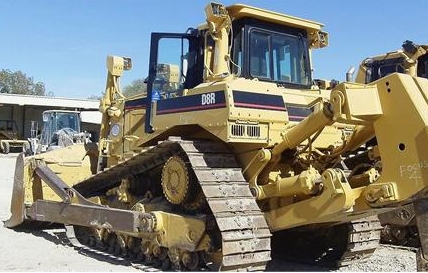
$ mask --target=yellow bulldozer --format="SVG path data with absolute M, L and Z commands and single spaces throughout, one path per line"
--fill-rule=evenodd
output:
M 428 78 L 428 45 L 422 45 L 416 44 L 411 40 L 404 41 L 401 49 L 374 56 L 368 57 L 362 61 L 358 69 L 355 81 L 361 83 L 369 83 L 393 73 L 403 73 L 415 77 L 419 77 Z
M 130 58 L 107 56 L 107 88 L 99 106 L 103 116 L 98 145 L 73 145 L 30 157 L 18 156 L 10 219 L 4 224 L 8 227 L 33 227 L 35 223 L 63 223 L 69 239 L 77 247 L 122 255 L 162 269 L 199 270 L 264 270 L 272 256 L 284 255 L 322 264 L 346 265 L 369 256 L 378 246 L 381 227 L 376 215 L 425 198 L 428 190 L 428 153 L 425 148 L 428 141 L 428 79 L 394 73 L 369 84 L 346 82 L 322 90 L 312 81 L 311 51 L 328 46 L 328 36 L 320 23 L 241 4 L 227 6 L 211 2 L 205 8 L 206 22 L 183 33 L 152 33 L 146 93 L 128 98 L 121 93 L 119 81 L 124 71 L 132 67 Z M 377 144 L 368 142 L 376 136 Z
M 355 81 L 361 83 L 370 83 L 380 78 L 396 72 L 406 74 L 415 77 L 419 77 L 428 78 L 428 45 L 420 45 L 406 39 L 403 44 L 401 49 L 374 56 L 369 57 L 363 60 L 359 66 Z M 378 215 L 383 228 L 381 234 L 381 242 L 417 247 L 421 247 L 414 205 L 408 204 L 396 210 Z

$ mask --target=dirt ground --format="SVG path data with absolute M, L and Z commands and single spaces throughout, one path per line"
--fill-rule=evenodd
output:
M 65 238 L 65 233 L 63 228 L 29 231 L 18 231 L 5 228 L 0 224 L 0 271 L 41 272 L 53 271 L 66 272 L 72 271 L 111 272 L 117 272 L 140 271 L 124 262 L 107 260 L 101 257 L 92 257 L 78 251 L 68 244 Z M 415 254 L 414 249 L 393 247 L 385 245 L 381 245 L 370 259 L 347 267 L 336 269 L 316 267 L 288 262 L 275 258 L 268 264 L 267 271 L 341 271 L 364 272 L 403 272 L 416 271 Z M 13 182 L 16 154 L 0 155 L 0 220 L 5 222 L 10 216 L 10 204 Z

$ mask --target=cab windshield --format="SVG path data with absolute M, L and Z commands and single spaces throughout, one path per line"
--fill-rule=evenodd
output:
M 300 29 L 284 26 L 280 26 L 257 20 L 247 19 L 242 19 L 235 22 L 233 33 L 233 46 L 231 67 L 234 74 L 248 79 L 256 79 L 263 81 L 275 82 L 280 85 L 289 86 L 296 88 L 306 88 L 311 85 L 311 74 L 309 54 L 309 50 L 307 42 L 306 32 Z
M 310 85 L 310 75 L 307 70 L 305 48 L 301 38 L 297 36 L 259 30 L 252 30 L 250 33 L 250 57 L 249 61 L 251 77 L 261 79 L 284 83 L 290 83 L 302 85 Z
M 51 129 L 54 131 L 66 128 L 69 128 L 77 132 L 81 131 L 80 130 L 79 125 L 79 117 L 77 113 L 57 113 L 54 117 L 57 121 L 52 123 L 53 128 Z

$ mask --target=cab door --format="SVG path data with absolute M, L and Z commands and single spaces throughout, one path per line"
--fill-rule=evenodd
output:
M 182 95 L 184 89 L 192 88 L 201 83 L 203 78 L 203 60 L 202 39 L 198 34 L 197 30 L 193 30 L 188 33 L 152 33 L 151 38 L 151 50 L 149 64 L 149 74 L 147 80 L 147 89 L 145 133 L 153 133 L 152 118 L 153 106 L 160 100 L 168 100 Z

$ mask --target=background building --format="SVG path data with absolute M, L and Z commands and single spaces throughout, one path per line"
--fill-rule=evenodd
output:
M 98 111 L 99 107 L 99 100 L 80 99 L 60 98 L 42 96 L 38 96 L 11 94 L 0 93 L 0 120 L 14 121 L 16 125 L 16 129 L 23 139 L 30 137 L 31 125 L 31 121 L 36 121 L 39 125 L 39 130 L 42 125 L 42 113 L 46 110 L 72 110 L 81 112 L 82 122 L 82 130 L 91 132 L 93 139 L 98 140 L 99 128 L 101 121 L 101 113 Z

